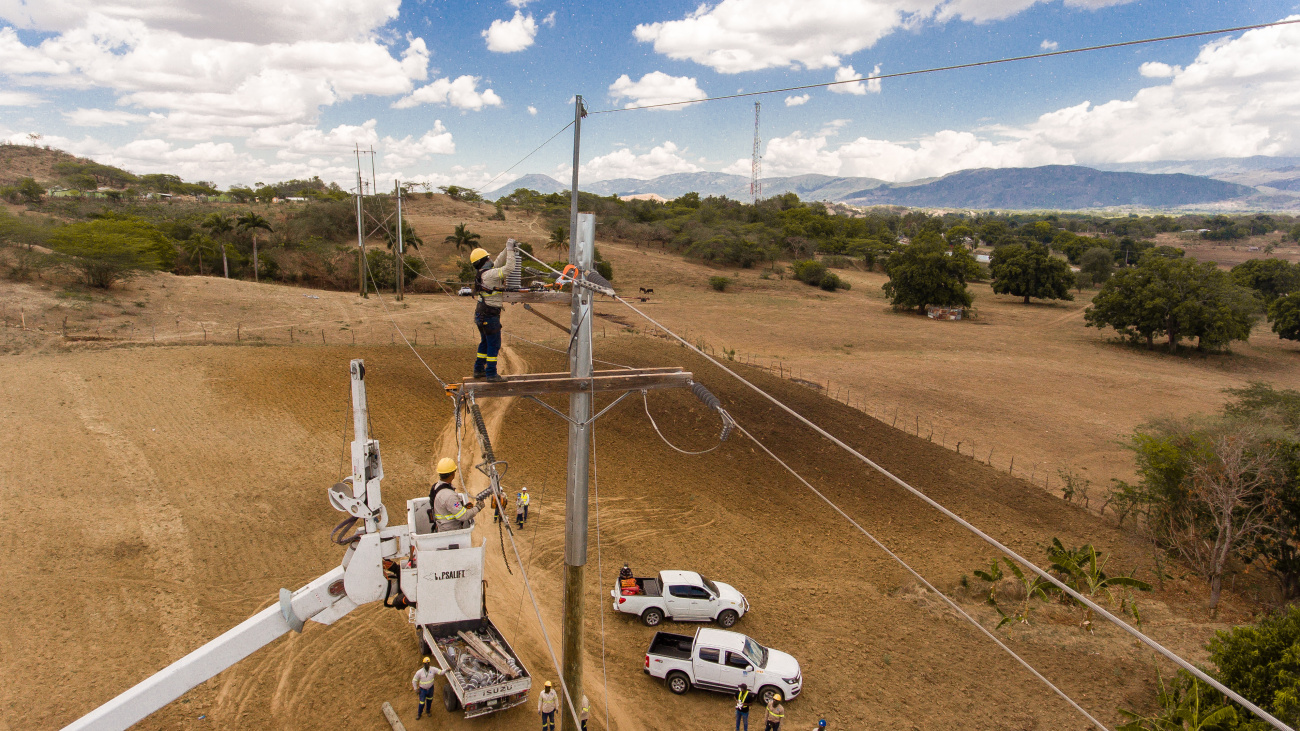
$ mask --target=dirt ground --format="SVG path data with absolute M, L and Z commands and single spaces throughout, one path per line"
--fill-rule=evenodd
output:
M 409 350 L 396 348 L 191 346 L 9 356 L 3 388 L 3 427 L 23 437 L 5 457 L 0 499 L 16 530 L 6 533 L 0 605 L 9 618 L 0 634 L 0 718 L 12 729 L 57 728 L 272 602 L 279 587 L 297 587 L 336 564 L 340 553 L 325 537 L 337 518 L 322 494 L 347 468 L 343 452 L 349 429 L 346 364 L 353 356 L 367 359 L 373 429 L 383 445 L 389 508 L 428 489 L 429 467 L 448 442 L 449 403 Z M 606 671 L 613 728 L 710 728 L 727 720 L 730 705 L 720 696 L 700 692 L 678 699 L 639 671 L 652 630 L 607 608 L 608 585 L 623 560 L 644 571 L 686 566 L 738 586 L 756 607 L 738 628 L 801 659 L 807 691 L 788 706 L 791 726 L 809 725 L 822 713 L 842 728 L 1083 728 L 1086 724 L 968 626 L 951 616 L 851 528 L 738 437 L 706 456 L 682 457 L 661 443 L 633 399 L 606 415 L 597 427 L 596 486 L 588 577 L 587 688 L 603 728 Z M 377 705 L 392 701 L 410 728 L 457 728 L 466 724 L 440 712 L 416 725 L 408 683 L 416 662 L 412 631 L 402 613 L 368 605 L 336 624 L 280 640 L 151 717 L 141 728 L 384 728 Z M 1145 561 L 1109 524 L 1005 474 L 890 427 L 801 387 L 749 368 L 748 375 L 1017 549 L 1034 556 L 1055 535 L 1068 544 L 1092 540 L 1129 568 Z M 802 429 L 681 350 L 641 337 L 620 337 L 600 343 L 597 356 L 632 365 L 685 364 L 722 397 L 739 419 L 867 527 L 939 585 L 948 587 L 992 556 L 960 530 Z M 509 487 L 531 487 L 534 517 L 517 538 L 552 637 L 557 638 L 562 557 L 563 429 L 547 411 L 526 402 L 494 407 L 497 455 L 511 460 Z M 1018 651 L 1102 718 L 1113 720 L 1116 706 L 1142 705 L 1151 693 L 1150 658 L 1107 629 L 1086 635 L 1072 612 L 1048 610 L 1036 624 L 1003 631 Z M 507 575 L 489 520 L 478 529 L 489 548 L 489 609 L 538 679 L 554 677 L 515 563 Z M 1143 601 L 1147 629 L 1194 657 L 1211 626 L 1198 616 L 1196 586 L 1171 581 L 1168 590 Z M 717 420 L 688 394 L 653 394 L 650 403 L 667 438 L 692 449 L 717 440 Z M 555 369 L 560 355 L 520 346 L 509 353 L 509 368 Z M 452 374 L 469 353 L 444 346 L 419 349 L 433 370 Z M 522 707 L 473 726 L 516 729 L 532 716 Z M 1245 606 L 1232 597 L 1226 618 L 1241 617 Z M 965 605 L 990 622 L 974 598 Z

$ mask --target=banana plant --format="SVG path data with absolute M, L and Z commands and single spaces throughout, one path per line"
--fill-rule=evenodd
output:
M 1117 731 L 1228 731 L 1237 727 L 1238 719 L 1236 711 L 1231 705 L 1214 703 L 1215 698 L 1212 691 L 1206 693 L 1210 698 L 1202 698 L 1203 684 L 1198 680 L 1190 678 L 1181 673 L 1179 679 L 1169 686 L 1165 683 L 1157 667 L 1161 713 L 1155 716 L 1145 716 L 1123 709 L 1118 712 L 1130 721 L 1116 727 Z
M 1114 589 L 1121 587 L 1143 591 L 1151 591 L 1150 585 L 1131 576 L 1108 576 L 1104 569 L 1110 558 L 1099 554 L 1091 544 L 1071 550 L 1065 548 L 1058 538 L 1053 538 L 1052 546 L 1047 549 L 1051 569 L 1060 575 L 1067 586 L 1088 597 L 1104 596 L 1113 605 L 1115 598 Z M 1092 608 L 1087 608 L 1084 626 L 1091 628 L 1093 616 Z M 1072 599 L 1065 597 L 1063 601 L 1073 603 Z
M 1036 574 L 1027 574 L 1013 561 L 1004 557 L 1003 560 L 1023 589 L 1025 595 L 1018 610 L 1011 616 L 1004 615 L 999 627 L 1014 620 L 1025 624 L 1029 624 L 1029 617 L 1032 600 L 1036 598 L 1046 601 L 1048 598 L 1047 589 L 1053 585 Z

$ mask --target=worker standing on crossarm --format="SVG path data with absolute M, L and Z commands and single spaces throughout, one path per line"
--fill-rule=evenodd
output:
M 767 705 L 766 710 L 766 720 L 765 731 L 779 731 L 780 726 L 784 716 L 784 708 L 781 704 L 782 697 L 780 693 L 775 693 Z
M 514 269 L 516 263 L 515 240 L 508 239 L 505 247 L 494 263 L 486 250 L 478 247 L 471 252 L 470 261 L 475 270 L 474 292 L 478 298 L 474 318 L 480 337 L 474 368 L 474 377 L 494 381 L 502 380 L 498 373 L 498 358 L 501 345 L 501 317 L 508 274 Z
M 539 696 L 538 712 L 542 719 L 542 731 L 554 731 L 555 727 L 555 716 L 559 703 L 558 696 L 554 690 L 550 681 L 546 681 L 543 690 Z
M 418 692 L 417 721 L 426 712 L 431 713 L 433 694 L 436 678 L 444 673 L 441 669 L 433 666 L 429 656 L 425 656 L 422 661 L 422 666 L 414 675 L 412 679 L 412 688 Z
M 481 509 L 456 491 L 452 483 L 456 476 L 457 468 L 455 460 L 445 457 L 438 462 L 437 469 L 439 479 L 431 488 L 429 496 L 432 514 L 435 525 L 435 532 L 459 530 L 473 525 L 474 517 Z
M 748 731 L 748 721 L 752 695 L 746 684 L 742 683 L 739 688 L 736 698 L 735 711 L 735 731 L 741 731 L 743 722 L 743 727 L 744 731 Z

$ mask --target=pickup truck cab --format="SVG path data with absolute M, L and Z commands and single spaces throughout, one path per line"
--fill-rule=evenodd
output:
M 801 691 L 801 669 L 797 660 L 784 652 L 765 647 L 744 634 L 709 628 L 700 628 L 694 637 L 663 632 L 656 633 L 646 654 L 644 672 L 653 677 L 663 678 L 673 693 L 684 694 L 693 687 L 734 694 L 742 683 L 755 692 L 765 705 L 778 691 L 784 700 L 794 699 Z
M 619 580 L 611 592 L 614 610 L 639 616 L 647 626 L 658 626 L 666 617 L 676 621 L 715 621 L 723 628 L 731 628 L 750 608 L 744 596 L 731 585 L 710 581 L 694 571 L 661 571 L 657 577 L 635 578 L 636 588 L 625 590 Z

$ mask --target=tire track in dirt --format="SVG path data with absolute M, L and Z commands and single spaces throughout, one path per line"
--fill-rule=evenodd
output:
M 144 451 L 133 441 L 119 433 L 96 406 L 84 376 L 75 369 L 60 374 L 73 408 L 86 430 L 102 441 L 107 455 L 120 478 L 120 484 L 134 489 L 136 507 L 134 515 L 142 538 L 147 547 L 155 576 L 179 576 L 182 581 L 191 581 L 195 575 L 195 560 L 181 512 L 170 501 Z M 179 590 L 154 594 L 154 604 L 158 612 L 161 628 L 167 638 L 169 653 L 177 658 L 192 649 L 201 624 L 199 611 L 192 590 Z

